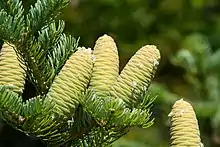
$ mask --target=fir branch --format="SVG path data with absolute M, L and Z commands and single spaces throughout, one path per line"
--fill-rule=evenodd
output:
M 65 27 L 65 25 L 64 21 L 58 21 L 57 25 L 56 23 L 51 23 L 48 27 L 44 28 L 41 29 L 38 34 L 38 41 L 41 46 L 42 49 L 45 53 L 46 54 L 49 52 L 47 51 L 51 51 L 54 45 L 60 40 L 61 34 L 62 34 Z
M 9 86 L 4 86 L 0 85 L 0 110 L 1 118 L 3 119 L 10 124 L 15 127 L 15 125 L 20 125 L 21 122 L 22 124 L 23 118 L 20 114 L 21 114 L 22 104 L 22 98 L 16 93 L 12 91 L 11 91 Z
M 76 51 L 78 45 L 78 41 L 80 40 L 77 40 L 71 36 L 72 35 L 67 36 L 64 34 L 63 33 L 60 37 L 59 43 L 58 41 L 56 45 L 56 46 L 52 52 L 50 53 L 52 60 L 53 58 L 53 63 L 56 74 L 60 73 L 59 72 L 62 68 L 65 63 L 75 50 Z
M 64 23 L 63 21 L 59 21 L 57 26 L 55 23 L 51 23 L 48 27 L 40 29 L 42 30 L 38 32 L 38 37 L 33 36 L 28 38 L 23 45 L 16 45 L 19 46 L 17 50 L 20 56 L 19 55 L 20 61 L 28 68 L 26 69 L 28 77 L 36 87 L 36 88 L 40 94 L 46 94 L 46 93 L 50 87 L 55 77 L 59 72 L 62 67 L 71 54 L 76 50 L 77 44 L 76 40 L 72 37 L 70 36 L 66 36 L 66 35 L 62 33 L 64 29 Z
M 134 127 L 138 127 L 147 128 L 153 124 L 153 120 L 154 119 L 150 120 L 151 113 L 150 112 L 150 105 L 153 100 L 148 97 L 143 98 L 139 98 L 143 100 L 140 109 L 135 108 L 131 109 L 132 108 L 127 108 L 126 104 L 121 99 L 117 99 L 110 97 L 103 97 L 97 96 L 95 92 L 88 90 L 82 98 L 80 102 L 84 108 L 93 118 L 96 122 L 97 125 L 90 130 L 86 131 L 81 139 L 73 141 L 73 145 L 81 147 L 98 146 L 98 147 L 107 146 L 128 132 L 129 128 Z
M 38 137 L 39 138 L 44 142 L 49 145 L 53 145 L 52 146 L 56 145 L 61 145 L 70 140 L 71 136 L 71 135 L 68 129 L 68 125 L 66 121 L 61 118 L 56 114 L 54 114 L 53 110 L 54 104 L 51 100 L 46 97 L 37 97 L 26 101 L 23 105 L 22 113 L 25 119 L 24 123 L 22 124 L 22 128 L 26 134 L 27 134 Z
M 60 38 L 62 32 L 64 28 L 64 22 L 60 21 L 57 28 L 54 22 L 47 27 L 38 32 L 38 38 L 32 37 L 32 40 L 27 40 L 26 45 L 26 46 L 29 47 L 28 51 L 26 47 L 21 47 L 22 54 L 29 54 L 25 56 L 21 56 L 21 58 L 23 57 L 27 57 L 23 60 L 26 62 L 28 76 L 31 80 L 36 85 L 37 89 L 41 94 L 46 92 L 52 82 L 52 81 L 55 76 L 55 71 L 52 61 L 58 59 L 52 59 L 49 57 L 49 53 L 55 46 L 57 42 Z
M 52 110 L 54 106 L 54 103 L 48 99 L 44 98 L 46 97 L 39 96 L 28 100 L 24 103 L 23 102 L 22 111 L 22 115 L 26 118 L 31 118 L 31 117 L 35 118 L 40 115 L 43 115 L 52 113 Z
M 74 114 L 74 119 L 72 116 L 72 119 L 68 120 L 68 124 L 70 127 L 70 129 L 72 133 L 72 138 L 73 140 L 79 138 L 83 136 L 83 134 L 88 133 L 92 127 L 96 126 L 97 125 L 95 121 L 93 119 L 90 114 L 85 111 L 84 110 L 82 106 L 80 105 L 79 105 Z
M 24 17 L 23 14 L 24 10 L 22 4 L 22 2 L 18 0 L 8 0 L 7 3 L 5 1 L 1 0 L 0 3 L 0 9 L 1 7 L 0 14 L 0 38 L 11 43 L 14 43 L 19 41 L 21 37 L 21 34 L 23 34 L 25 29 Z
M 50 80 L 53 73 L 54 76 L 54 71 L 51 64 L 51 61 L 41 60 L 39 60 L 43 54 L 42 53 L 40 46 L 38 46 L 38 42 L 34 38 L 29 40 L 24 44 L 22 45 L 17 45 L 16 51 L 18 52 L 19 56 L 19 61 L 23 64 L 26 69 L 24 67 L 24 71 L 25 70 L 29 80 L 32 81 L 38 92 L 38 93 L 42 95 L 45 94 L 48 88 L 46 84 L 47 81 L 44 81 L 45 79 Z M 45 73 L 44 71 L 49 71 L 49 73 Z
M 59 15 L 60 14 L 62 9 L 66 7 L 69 2 L 69 0 L 38 0 L 35 4 L 34 6 L 31 6 L 26 18 L 27 30 L 29 33 L 32 32 L 31 34 L 34 34 L 39 30 L 45 26 L 49 24 L 55 20 L 56 20 Z
M 97 120 L 100 125 L 105 125 L 109 127 L 117 127 L 122 126 L 131 127 L 136 126 L 146 128 L 152 125 L 154 120 L 150 120 L 151 113 L 150 112 L 150 108 L 144 109 L 139 109 L 135 108 L 133 109 L 127 108 L 125 102 L 124 102 L 120 99 L 115 99 L 111 97 L 98 97 L 95 93 L 91 91 L 87 91 L 85 95 L 84 100 L 82 103 L 85 109 Z M 149 105 L 149 103 L 145 103 L 145 106 Z
M 132 92 L 132 99 L 136 100 L 131 104 L 130 105 L 131 109 L 135 108 L 143 110 L 151 108 L 153 105 L 153 103 L 157 97 L 158 96 L 151 96 L 151 94 L 149 94 L 149 91 L 147 87 L 145 86 L 144 86 L 140 89 L 136 88 L 138 87 L 133 87 Z
M 118 139 L 123 135 L 124 135 L 129 131 L 125 128 L 118 129 L 112 128 L 107 130 L 106 128 L 102 127 L 95 127 L 97 128 L 93 128 L 89 133 L 85 135 L 81 138 L 72 141 L 72 146 L 77 147 L 107 147 L 111 146 L 112 143 Z
M 76 41 L 73 37 L 62 34 L 64 27 L 64 21 L 59 21 L 57 25 L 51 21 L 56 19 L 61 10 L 68 4 L 68 0 L 50 0 L 42 1 L 38 0 L 34 7 L 32 6 L 27 16 L 26 21 L 26 28 L 30 30 L 24 30 L 24 22 L 23 7 L 21 1 L 17 0 L 1 1 L 2 7 L 3 7 L 0 12 L 0 37 L 4 40 L 13 43 L 16 47 L 16 51 L 19 56 L 19 61 L 24 65 L 23 67 L 27 73 L 28 79 L 32 81 L 36 87 L 38 93 L 42 95 L 46 93 L 50 87 L 54 78 L 58 73 L 76 47 Z
M 0 0 L 0 8 L 5 10 L 8 14 L 14 17 L 18 16 L 17 15 L 21 16 L 22 15 L 24 10 L 23 9 L 22 1 L 18 0 Z

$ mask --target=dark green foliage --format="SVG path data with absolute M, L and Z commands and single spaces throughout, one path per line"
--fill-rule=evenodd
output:
M 9 41 L 13 43 L 19 40 L 24 32 L 25 28 L 25 22 L 24 24 L 25 19 L 23 14 L 24 10 L 21 1 L 15 0 L 7 1 L 1 0 L 0 3 L 0 9 L 1 7 L 0 14 L 0 37 L 5 41 Z
M 28 28 L 27 30 L 33 32 L 31 33 L 35 33 L 40 29 L 49 24 L 55 20 L 56 20 L 60 13 L 62 9 L 66 7 L 69 1 L 70 0 L 42 0 L 37 0 L 37 1 L 34 6 L 31 6 L 29 11 L 27 15 L 26 22 L 26 24 Z
M 10 87 L 6 86 L 0 85 L 0 108 L 1 118 L 8 122 L 9 123 L 15 126 L 15 125 L 19 125 L 18 126 L 22 123 L 23 119 L 21 115 L 20 116 L 22 109 L 22 98 L 16 93 L 10 90 Z
M 88 91 L 85 96 L 85 100 L 82 103 L 86 110 L 91 114 L 93 118 L 96 118 L 98 124 L 103 125 L 107 125 L 109 128 L 114 127 L 126 127 L 124 126 L 130 127 L 137 126 L 141 127 L 146 128 L 152 125 L 153 121 L 149 122 L 151 114 L 150 113 L 148 107 L 150 104 L 149 102 L 144 104 L 144 102 L 142 107 L 143 109 L 139 108 L 139 109 L 134 108 L 132 109 L 126 108 L 126 104 L 121 99 L 117 99 L 109 97 L 108 98 L 102 97 L 97 96 L 94 92 Z M 143 102 L 144 101 L 148 101 L 148 96 L 143 95 L 146 97 L 141 97 Z
M 95 122 L 94 124 L 94 120 L 88 112 L 84 110 L 82 106 L 80 104 L 74 114 L 74 118 L 72 118 L 69 120 L 67 122 L 71 128 L 71 131 L 74 132 L 75 135 L 72 136 L 73 140 L 77 140 L 78 137 L 82 137 L 84 134 L 82 133 L 88 133 L 93 126 L 94 128 Z
M 0 37 L 5 41 L 9 42 L 13 44 L 17 47 L 17 52 L 22 63 L 27 68 L 24 68 L 27 72 L 29 80 L 35 83 L 36 88 L 40 94 L 45 94 L 50 87 L 54 78 L 62 67 L 68 58 L 75 49 L 77 44 L 75 39 L 73 37 L 62 34 L 64 27 L 64 22 L 60 21 L 57 23 L 55 23 L 55 19 L 59 16 L 60 12 L 63 8 L 67 6 L 69 0 L 50 0 L 42 1 L 38 0 L 35 5 L 31 7 L 27 15 L 24 15 L 23 12 L 22 2 L 18 0 L 9 1 L 7 2 L 2 0 L 0 6 L 2 6 L 0 14 L 0 28 L 3 30 L 0 30 Z
M 62 33 L 64 28 L 64 22 L 60 21 L 57 25 L 55 23 L 51 23 L 48 27 L 41 29 L 38 34 L 38 37 L 32 36 L 32 39 L 27 40 L 24 47 L 20 47 L 24 50 L 25 54 L 29 53 L 30 57 L 28 55 L 27 58 L 21 57 L 23 61 L 27 68 L 27 72 L 31 81 L 33 81 L 36 85 L 40 93 L 45 94 L 50 87 L 54 78 L 57 75 L 67 59 L 73 52 L 76 48 L 77 44 L 75 39 Z M 34 74 L 35 75 L 30 75 L 30 74 Z
M 1 86 L 0 99 L 1 97 L 1 114 L 2 118 L 13 126 L 29 135 L 32 135 L 40 138 L 49 145 L 58 145 L 63 144 L 69 140 L 71 135 L 68 129 L 67 120 L 62 120 L 59 115 L 54 113 L 53 110 L 54 105 L 52 101 L 44 96 L 39 95 L 45 95 L 51 85 L 53 80 L 69 57 L 75 50 L 77 45 L 76 41 L 73 37 L 63 34 L 64 25 L 64 21 L 55 22 L 60 13 L 59 13 L 68 3 L 68 1 L 59 0 L 55 1 L 39 1 L 33 6 L 32 6 L 27 15 L 23 15 L 23 9 L 22 2 L 18 0 L 13 1 L 1 1 L 0 22 L 1 29 L 0 34 L 1 38 L 6 42 L 14 44 L 18 58 L 22 64 L 22 68 L 26 71 L 27 77 L 35 85 L 38 92 L 37 96 L 24 103 L 22 102 L 22 98 L 12 91 L 11 92 L 10 87 Z
M 42 138 L 43 141 L 49 145 L 55 145 L 57 146 L 63 144 L 63 142 L 67 142 L 70 138 L 71 134 L 68 131 L 68 126 L 66 125 L 66 121 L 60 120 L 58 119 L 63 119 L 56 115 L 58 115 L 59 114 L 54 114 L 53 109 L 54 105 L 52 101 L 46 98 L 37 97 L 27 101 L 27 102 L 23 104 L 22 115 L 23 115 L 25 119 L 23 125 L 22 123 L 22 128 L 27 134 L 41 138 Z
M 96 146 L 99 147 L 107 147 L 111 146 L 112 143 L 121 137 L 121 136 L 126 134 L 127 132 L 128 131 L 124 128 L 117 130 L 115 128 L 111 129 L 105 128 L 102 126 L 101 126 L 93 129 L 85 136 L 81 139 L 76 140 L 78 141 L 73 141 L 72 144 L 73 146 L 86 147 Z
M 149 98 L 148 95 L 144 95 L 138 98 L 143 100 L 142 107 L 143 109 L 139 108 L 139 109 L 133 108 L 135 109 L 126 108 L 126 104 L 122 100 L 109 97 L 101 97 L 97 95 L 92 91 L 88 90 L 82 97 L 82 101 L 81 102 L 86 111 L 90 114 L 92 118 L 90 123 L 94 125 L 89 132 L 89 126 L 83 128 L 87 135 L 82 137 L 81 139 L 75 140 L 71 143 L 75 146 L 89 147 L 93 146 L 102 147 L 111 146 L 112 143 L 117 140 L 128 132 L 131 127 L 135 126 L 143 128 L 148 128 L 153 124 L 153 120 L 149 120 L 151 115 L 149 111 L 150 102 L 146 103 L 146 101 L 153 101 L 155 98 Z M 81 135 L 83 134 L 78 134 Z

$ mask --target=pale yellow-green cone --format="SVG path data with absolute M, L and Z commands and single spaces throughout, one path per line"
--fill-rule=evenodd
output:
M 181 99 L 177 101 L 176 101 L 172 108 L 172 110 L 168 116 L 171 117 L 171 126 L 170 130 L 171 140 L 171 147 L 201 147 L 204 145 L 201 143 L 200 134 L 198 123 L 195 112 L 190 104 L 182 99 Z
M 92 53 L 91 49 L 87 49 L 83 47 L 84 48 L 78 48 L 78 50 L 69 58 L 57 77 L 55 79 L 49 91 L 48 96 L 56 103 L 55 108 L 55 112 L 59 113 L 61 115 L 68 115 L 73 113 L 78 104 L 78 96 L 83 92 L 84 92 L 88 85 L 90 79 L 93 66 Z
M 1 50 L 0 55 L 0 85 L 3 85 L 10 86 L 15 93 L 21 94 L 24 88 L 24 78 L 25 72 L 20 65 L 20 63 L 18 59 L 15 51 L 11 44 L 10 45 L 6 43 L 4 43 Z
M 132 96 L 133 91 L 135 88 L 139 89 L 143 89 L 143 87 L 148 88 L 152 79 L 153 78 L 158 65 L 160 60 L 160 53 L 156 46 L 152 45 L 148 45 L 144 46 L 136 52 L 136 53 L 129 61 L 122 71 L 117 80 L 113 85 L 111 90 L 110 93 L 112 96 L 123 99 L 128 105 L 134 104 L 135 100 Z
M 104 95 L 108 93 L 111 88 L 111 86 L 115 81 L 118 76 L 119 72 L 119 60 L 117 47 L 114 41 L 111 37 L 107 35 L 102 35 L 104 36 L 99 37 L 95 44 L 93 54 L 95 62 L 94 61 L 94 66 L 91 79 L 89 88 L 92 89 L 100 95 Z

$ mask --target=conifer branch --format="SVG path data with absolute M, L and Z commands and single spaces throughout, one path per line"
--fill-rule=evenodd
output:
M 17 51 L 19 54 L 20 61 L 27 67 L 26 71 L 29 79 L 35 84 L 36 88 L 40 94 L 44 94 L 47 92 L 51 85 L 53 80 L 58 73 L 69 57 L 75 50 L 77 46 L 77 42 L 74 38 L 70 36 L 66 36 L 66 35 L 62 33 L 64 28 L 64 22 L 59 20 L 58 24 L 52 23 L 46 28 L 44 28 L 40 31 L 38 33 L 38 39 L 34 36 L 28 38 L 23 45 L 16 45 L 20 47 L 18 47 Z
M 27 30 L 29 33 L 34 34 L 39 30 L 52 22 L 57 19 L 57 18 L 61 12 L 62 9 L 66 7 L 69 2 L 69 0 L 47 0 L 41 1 L 43 0 L 37 0 L 37 1 L 34 6 L 31 6 L 26 18 Z
M 1 118 L 2 118 L 14 127 L 18 126 L 22 123 L 23 119 L 23 117 L 19 114 L 21 114 L 22 106 L 22 98 L 16 93 L 10 90 L 11 87 L 7 86 L 4 86 L 0 85 L 0 112 Z
M 76 146 L 88 147 L 91 146 L 107 146 L 125 134 L 126 134 L 130 127 L 138 126 L 137 127 L 147 128 L 153 124 L 153 120 L 150 120 L 151 113 L 149 107 L 153 101 L 146 101 L 150 97 L 144 98 L 139 98 L 143 100 L 142 105 L 144 109 L 139 109 L 133 108 L 135 109 L 126 108 L 126 104 L 122 100 L 109 97 L 103 97 L 97 96 L 94 91 L 88 90 L 82 98 L 80 102 L 86 111 L 94 118 L 96 126 L 91 129 L 87 128 L 87 132 L 86 130 L 82 130 L 81 134 L 85 134 L 79 139 L 72 142 Z
M 90 147 L 94 146 L 99 147 L 107 147 L 111 146 L 112 143 L 118 139 L 123 135 L 124 135 L 129 132 L 128 131 L 126 128 L 122 128 L 117 130 L 114 129 L 116 128 L 112 128 L 107 130 L 105 127 L 101 126 L 102 127 L 97 127 L 92 129 L 89 133 L 85 135 L 81 138 L 72 141 L 72 146 L 77 147 Z
M 24 17 L 23 13 L 24 11 L 22 4 L 23 3 L 19 0 L 11 0 L 6 2 L 2 0 L 0 2 L 0 38 L 1 38 L 5 41 L 9 41 L 10 43 L 14 43 L 19 41 L 21 38 L 21 34 L 24 33 L 25 28 Z
M 154 101 L 156 100 L 157 96 L 152 96 L 150 92 L 149 94 L 148 88 L 147 90 L 146 86 L 142 86 L 144 87 L 142 88 L 133 87 L 132 92 L 132 99 L 136 100 L 130 105 L 131 109 L 134 109 L 135 108 L 143 110 L 151 108 L 151 105 L 152 107 Z
M 55 72 L 57 75 L 65 64 L 66 60 L 67 61 L 74 51 L 76 51 L 78 44 L 78 40 L 77 40 L 70 35 L 61 34 L 60 37 L 59 41 L 56 44 L 55 48 L 49 53 L 52 59 L 54 68 L 55 70 Z
M 54 22 L 61 12 L 62 9 L 68 4 L 68 0 L 50 0 L 42 1 L 38 0 L 35 5 L 36 6 L 31 6 L 31 8 L 26 16 L 23 15 L 24 11 L 21 0 L 11 0 L 6 1 L 0 0 L 1 7 L 0 14 L 0 37 L 5 41 L 12 43 L 16 46 L 16 51 L 19 55 L 19 59 L 24 66 L 23 67 L 26 71 L 29 79 L 33 82 L 37 89 L 40 94 L 45 94 L 51 85 L 54 78 L 76 47 L 76 41 L 73 37 L 62 34 L 64 27 L 64 21 L 59 21 L 57 26 Z
M 21 126 L 22 130 L 27 134 L 38 137 L 39 138 L 44 142 L 45 142 L 49 145 L 53 146 L 56 145 L 56 146 L 61 145 L 71 139 L 71 135 L 70 132 L 69 127 L 66 121 L 61 118 L 56 114 L 53 111 L 54 103 L 49 99 L 45 97 L 38 97 L 30 99 L 23 104 L 22 115 L 25 119 Z
M 69 119 L 68 122 L 71 127 L 72 137 L 71 136 L 72 140 L 74 140 L 80 138 L 85 134 L 89 132 L 94 126 L 97 126 L 97 124 L 93 118 L 92 118 L 90 114 L 83 109 L 82 105 L 79 105 L 77 109 L 74 114 L 74 119 L 73 117 L 70 121 Z
M 97 120 L 100 125 L 104 125 L 105 124 L 109 126 L 125 126 L 130 127 L 137 126 L 146 128 L 153 124 L 153 120 L 150 121 L 150 117 L 151 115 L 150 110 L 149 108 L 151 103 L 154 98 L 147 103 L 145 98 L 141 98 L 146 102 L 144 103 L 143 104 L 143 108 L 146 106 L 145 109 L 139 109 L 135 108 L 131 109 L 126 107 L 126 104 L 121 99 L 117 99 L 110 97 L 100 97 L 96 95 L 93 91 L 87 91 L 84 97 L 84 101 L 82 101 L 82 103 L 85 109 Z
M 96 45 L 94 52 L 90 49 L 80 48 L 74 53 L 77 47 L 77 42 L 74 38 L 63 33 L 64 27 L 64 21 L 55 21 L 63 8 L 68 4 L 69 0 L 38 0 L 33 7 L 32 5 L 26 16 L 23 13 L 23 7 L 20 0 L 0 1 L 2 7 L 0 11 L 0 36 L 5 42 L 13 43 L 16 53 L 13 57 L 23 64 L 22 67 L 25 71 L 28 79 L 32 81 L 38 92 L 37 96 L 23 103 L 22 98 L 10 88 L 0 85 L 0 116 L 13 126 L 29 135 L 35 136 L 39 138 L 49 146 L 70 146 L 69 142 L 76 146 L 88 147 L 93 146 L 109 146 L 113 142 L 128 132 L 131 127 L 139 127 L 146 128 L 154 124 L 151 118 L 150 108 L 155 98 L 150 97 L 147 91 L 160 59 L 160 53 L 155 46 L 145 46 L 133 57 L 120 75 L 118 72 L 118 55 L 117 48 L 112 38 L 106 35 L 100 38 Z M 10 67 L 2 62 L 1 66 L 8 70 L 3 75 L 1 80 L 4 85 L 8 85 L 9 82 L 4 77 L 7 73 L 14 74 L 10 69 Z M 110 84 L 106 79 L 111 76 Z M 23 76 L 19 81 L 23 82 Z M 108 65 L 112 65 L 110 70 Z
M 20 16 L 22 15 L 24 10 L 23 9 L 22 1 L 18 0 L 0 0 L 0 8 L 5 10 L 8 14 L 14 17 L 18 16 L 16 15 Z

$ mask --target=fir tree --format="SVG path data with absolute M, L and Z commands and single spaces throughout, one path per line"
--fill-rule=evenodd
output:
M 28 10 L 24 10 L 21 0 L 0 0 L 0 37 L 4 42 L 1 50 L 0 59 L 0 117 L 15 128 L 29 135 L 35 136 L 42 140 L 48 146 L 80 146 L 85 147 L 95 146 L 99 147 L 104 146 L 109 146 L 116 140 L 128 132 L 131 127 L 136 127 L 147 128 L 153 124 L 150 109 L 155 98 L 148 95 L 148 88 L 157 68 L 160 58 L 160 54 L 156 46 L 151 45 L 147 45 L 141 48 L 130 60 L 119 75 L 119 60 L 117 47 L 113 39 L 109 35 L 104 35 L 97 40 L 93 50 L 82 47 L 77 47 L 77 40 L 71 36 L 67 36 L 63 32 L 65 26 L 64 21 L 58 19 L 62 9 L 68 5 L 68 0 L 39 0 Z M 23 92 L 29 90 L 24 81 L 33 83 L 37 93 L 29 99 L 25 100 Z

